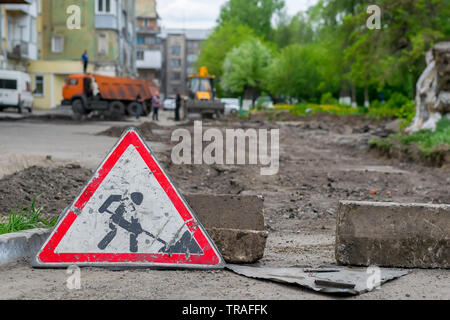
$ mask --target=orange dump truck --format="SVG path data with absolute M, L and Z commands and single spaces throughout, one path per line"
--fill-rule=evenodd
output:
M 100 111 L 109 116 L 120 116 L 125 115 L 136 116 L 138 112 L 142 115 L 148 115 L 151 110 L 151 103 L 152 97 L 158 90 L 149 82 L 143 80 L 87 74 L 74 74 L 67 77 L 65 85 L 63 88 L 63 105 L 71 105 L 72 109 L 75 114 L 86 115 L 93 111 Z

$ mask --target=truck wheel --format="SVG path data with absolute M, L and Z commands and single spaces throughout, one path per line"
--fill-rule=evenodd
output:
M 125 112 L 125 107 L 123 103 L 119 101 L 114 101 L 110 103 L 109 108 L 106 114 L 108 116 L 115 119 L 119 119 L 124 116 Z
M 143 116 L 148 116 L 151 112 L 151 108 L 152 104 L 151 101 L 146 101 L 145 103 L 144 101 L 143 108 Z
M 77 99 L 72 102 L 72 109 L 75 114 L 83 115 L 87 114 L 86 110 L 83 104 L 82 100 L 78 99 Z
M 131 102 L 127 107 L 127 111 L 129 116 L 136 117 L 138 113 L 138 110 L 140 110 L 140 116 L 143 116 L 144 114 L 144 112 L 142 104 L 135 102 Z

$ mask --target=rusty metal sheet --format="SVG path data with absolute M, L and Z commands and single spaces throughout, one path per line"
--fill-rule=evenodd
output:
M 388 281 L 410 274 L 411 270 L 380 268 L 352 268 L 336 266 L 331 267 L 309 268 L 297 268 L 299 267 L 283 268 L 255 267 L 228 264 L 226 268 L 238 274 L 251 278 L 260 279 L 289 284 L 295 284 L 321 293 L 357 295 L 369 292 L 380 286 Z
M 70 265 L 112 267 L 158 267 L 212 269 L 223 268 L 224 261 L 220 253 L 193 211 L 172 183 L 147 145 L 135 129 L 131 128 L 126 131 L 98 169 L 81 193 L 67 210 L 37 255 L 33 265 L 37 267 L 66 267 Z

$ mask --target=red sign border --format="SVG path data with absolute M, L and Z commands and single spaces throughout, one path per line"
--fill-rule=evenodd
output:
M 43 248 L 38 254 L 37 259 L 39 264 L 85 264 L 89 265 L 98 264 L 134 264 L 138 263 L 144 264 L 157 264 L 162 266 L 177 265 L 223 267 L 223 259 L 212 241 L 191 212 L 166 175 L 160 167 L 149 149 L 134 129 L 129 129 L 97 171 L 95 175 L 73 205 L 76 209 L 68 212 L 52 233 Z M 125 253 L 55 253 L 55 250 L 78 216 L 74 211 L 79 210 L 80 213 L 130 145 L 134 146 L 173 204 L 197 242 L 203 251 L 203 255 L 169 254 Z

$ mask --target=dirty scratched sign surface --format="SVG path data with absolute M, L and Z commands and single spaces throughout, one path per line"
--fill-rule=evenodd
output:
M 36 257 L 34 265 L 40 267 L 62 267 L 70 265 L 93 266 L 145 266 L 195 268 L 221 268 L 224 264 L 222 256 L 181 195 L 176 189 L 138 133 L 133 129 L 128 129 L 99 168 L 84 190 L 64 215 Z

